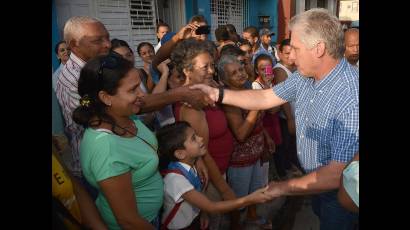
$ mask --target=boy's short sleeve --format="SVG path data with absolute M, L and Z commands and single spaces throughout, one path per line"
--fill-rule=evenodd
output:
M 169 195 L 173 200 L 176 203 L 180 202 L 183 200 L 182 195 L 185 193 L 194 189 L 193 185 L 182 175 L 181 175 L 174 173 L 168 173 L 164 178 L 164 186 L 165 194 Z

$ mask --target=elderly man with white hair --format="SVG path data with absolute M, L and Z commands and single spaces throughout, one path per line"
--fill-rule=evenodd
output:
M 295 102 L 295 115 L 298 159 L 307 174 L 300 177 L 278 182 L 274 181 L 270 182 L 268 191 L 272 198 L 283 196 L 312 194 L 312 206 L 315 213 L 320 218 L 320 229 L 344 230 L 352 229 L 358 216 L 347 211 L 341 207 L 337 200 L 337 190 L 340 184 L 340 178 L 346 163 L 350 161 L 358 150 L 359 142 L 359 76 L 358 69 L 349 64 L 344 57 L 344 36 L 341 24 L 337 18 L 324 9 L 311 9 L 292 18 L 290 22 L 291 36 L 291 49 L 290 58 L 296 62 L 297 70 L 284 81 L 270 89 L 260 90 L 247 90 L 237 91 L 218 89 L 203 85 L 192 86 L 205 92 L 216 102 L 236 106 L 250 110 L 264 110 L 290 102 Z
M 81 70 L 87 61 L 95 57 L 108 54 L 111 47 L 111 42 L 109 38 L 109 34 L 104 25 L 96 19 L 86 16 L 76 16 L 69 19 L 64 26 L 64 39 L 71 51 L 70 57 L 61 71 L 56 86 L 56 94 L 61 107 L 65 122 L 65 130 L 68 135 L 72 152 L 73 161 L 69 168 L 76 177 L 82 177 L 79 154 L 79 145 L 83 132 L 83 128 L 72 121 L 72 113 L 75 108 L 79 106 L 79 101 L 80 97 L 77 88 Z M 97 194 L 91 194 L 94 196 Z

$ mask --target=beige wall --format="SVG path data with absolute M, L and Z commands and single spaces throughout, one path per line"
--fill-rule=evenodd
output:
M 359 0 L 342 0 L 340 1 L 339 12 L 339 19 L 343 21 L 355 21 L 359 20 Z

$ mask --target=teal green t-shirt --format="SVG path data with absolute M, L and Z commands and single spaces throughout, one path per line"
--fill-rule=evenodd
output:
M 157 153 L 150 146 L 140 139 L 141 138 L 151 144 L 155 150 L 158 148 L 157 140 L 154 134 L 139 120 L 134 120 L 138 131 L 137 137 L 127 138 L 110 133 L 89 128 L 85 130 L 80 146 L 80 159 L 83 173 L 88 182 L 99 190 L 99 194 L 96 200 L 96 205 L 100 212 L 109 229 L 120 229 L 120 228 L 110 207 L 98 184 L 98 182 L 111 177 L 123 174 L 130 171 L 132 175 L 132 184 L 134 191 L 139 214 L 149 222 L 153 220 L 157 215 L 163 203 L 163 181 L 161 176 L 158 171 L 158 165 L 159 161 Z

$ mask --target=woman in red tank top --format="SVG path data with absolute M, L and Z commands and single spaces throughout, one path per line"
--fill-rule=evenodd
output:
M 212 108 L 208 107 L 201 110 L 196 110 L 184 104 L 177 103 L 174 108 L 174 112 L 176 120 L 188 121 L 198 135 L 204 138 L 204 142 L 208 147 L 208 152 L 202 157 L 208 169 L 210 180 L 207 191 L 205 191 L 206 195 L 212 199 L 216 200 L 221 199 L 226 200 L 235 199 L 236 197 L 234 193 L 227 183 L 224 177 L 233 149 L 233 137 L 228 125 L 224 112 L 217 106 Z M 171 59 L 179 73 L 184 74 L 186 78 L 184 85 L 200 83 L 207 84 L 212 84 L 215 71 L 213 53 L 217 50 L 211 50 L 209 44 L 192 39 L 187 39 L 179 43 L 173 51 L 171 55 Z M 212 221 L 221 218 L 214 215 L 210 216 L 210 225 L 218 228 L 220 223 L 212 223 L 220 221 Z M 239 219 L 239 212 L 236 212 L 235 218 L 236 223 Z

